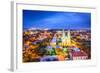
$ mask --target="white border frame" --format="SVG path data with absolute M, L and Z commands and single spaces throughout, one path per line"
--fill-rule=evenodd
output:
M 28 2 L 24 3 L 26 2 L 12 2 L 12 32 L 13 30 L 12 35 L 12 47 L 11 54 L 12 52 L 11 65 L 11 70 L 16 71 L 16 70 L 18 71 L 23 70 L 42 69 L 40 70 L 45 69 L 49 69 L 60 68 L 73 67 L 88 66 L 92 66 L 96 65 L 97 61 L 96 62 L 97 57 L 96 52 L 96 47 L 97 49 L 96 44 L 95 35 L 94 35 L 97 31 L 94 29 L 97 28 L 96 17 L 96 8 L 91 6 L 90 7 L 82 6 L 72 5 L 72 6 L 68 4 L 66 5 L 68 6 L 64 5 L 51 5 L 41 4 L 37 4 L 30 2 L 26 3 Z M 80 12 L 91 12 L 91 37 L 92 37 L 91 42 L 92 46 L 91 44 L 91 60 L 79 60 L 69 61 L 53 62 L 44 62 L 38 63 L 40 62 L 36 63 L 35 62 L 29 63 L 22 63 L 22 48 L 21 50 L 22 46 L 22 24 L 21 26 L 22 22 L 22 11 L 23 9 L 36 10 L 44 10 L 48 11 L 46 10 L 53 11 L 63 11 L 67 12 L 65 11 Z M 95 48 L 95 50 L 92 49 Z

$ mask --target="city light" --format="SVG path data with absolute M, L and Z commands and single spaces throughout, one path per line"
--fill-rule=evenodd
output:
M 58 61 L 81 60 L 86 60 L 91 59 L 91 28 L 90 30 L 91 22 L 91 15 L 90 13 L 86 13 L 70 12 L 63 12 L 47 11 L 23 10 L 23 53 L 22 51 L 23 58 L 22 58 L 24 63 L 31 62 L 36 62 L 53 61 Z

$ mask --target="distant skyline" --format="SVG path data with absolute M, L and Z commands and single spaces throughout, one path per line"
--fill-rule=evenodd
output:
M 78 12 L 62 12 L 58 11 L 60 12 L 56 11 L 44 11 L 30 10 L 23 10 L 23 28 L 25 29 L 36 28 L 47 29 L 45 28 L 52 29 L 70 29 L 68 28 L 73 29 L 90 29 L 91 27 L 91 13 L 86 13 L 80 12 L 82 13 Z

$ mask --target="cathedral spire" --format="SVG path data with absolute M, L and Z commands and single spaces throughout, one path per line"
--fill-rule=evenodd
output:
M 70 46 L 71 44 L 71 39 L 70 30 L 68 30 L 67 35 L 67 45 Z

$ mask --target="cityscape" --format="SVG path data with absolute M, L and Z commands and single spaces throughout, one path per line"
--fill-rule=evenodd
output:
M 45 11 L 27 10 L 23 10 L 23 46 L 22 53 L 23 57 L 22 59 L 24 63 L 33 62 L 45 62 L 54 61 L 58 61 L 81 60 L 86 60 L 91 59 L 91 14 L 89 13 L 70 12 L 69 12 Z

